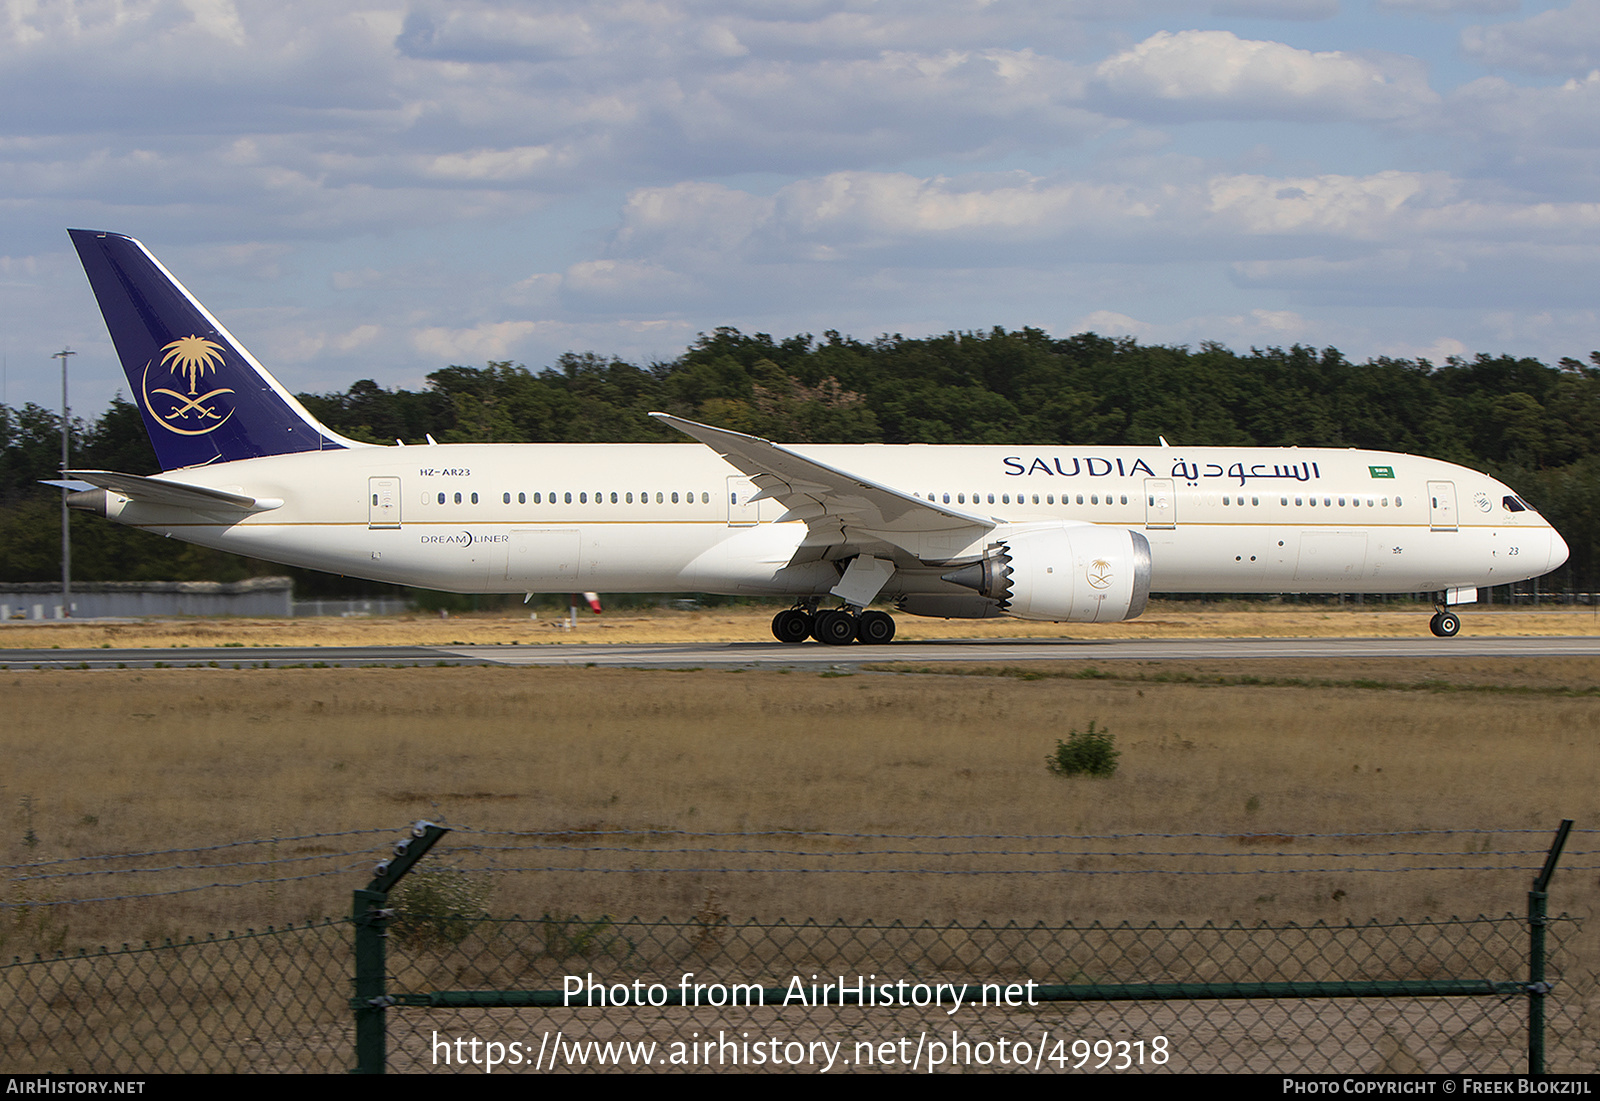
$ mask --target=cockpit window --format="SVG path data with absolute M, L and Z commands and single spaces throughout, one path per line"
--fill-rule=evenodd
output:
M 1515 495 L 1506 495 L 1502 501 L 1503 507 L 1508 511 L 1515 513 L 1517 512 L 1528 511 L 1528 507 L 1520 498 Z

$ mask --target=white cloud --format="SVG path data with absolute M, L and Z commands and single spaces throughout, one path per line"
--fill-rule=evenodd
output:
M 1438 102 L 1419 65 L 1407 59 L 1388 57 L 1378 60 L 1337 51 L 1311 52 L 1277 42 L 1240 39 L 1228 31 L 1159 32 L 1099 64 L 1094 70 L 1099 102 L 1137 114 L 1151 111 L 1176 117 L 1355 119 L 1385 121 L 1413 116 Z
M 1275 340 L 1301 340 L 1312 327 L 1305 317 L 1292 311 L 1258 309 L 1250 310 L 1247 315 L 1230 316 L 1223 319 L 1234 332 Z
M 1211 9 L 1217 15 L 1228 16 L 1301 21 L 1331 19 L 1340 13 L 1340 0 L 1212 0 Z
M 516 358 L 516 349 L 539 328 L 534 321 L 512 321 L 488 322 L 469 328 L 428 327 L 410 333 L 410 342 L 419 353 L 443 364 L 464 364 Z
M 1392 229 L 1393 218 L 1405 205 L 1421 198 L 1437 198 L 1451 189 L 1447 180 L 1442 176 L 1390 171 L 1366 177 L 1330 176 L 1285 179 L 1254 175 L 1219 177 L 1209 184 L 1210 212 L 1224 222 L 1236 226 L 1241 233 L 1256 234 L 1315 233 L 1346 237 L 1375 239 Z
M 1071 326 L 1074 332 L 1092 332 L 1111 337 L 1130 337 L 1146 342 L 1159 341 L 1161 329 L 1159 325 L 1141 321 L 1125 314 L 1110 310 L 1096 310 L 1082 316 Z
M 1498 25 L 1469 27 L 1461 33 L 1462 50 L 1469 56 L 1484 64 L 1529 72 L 1580 75 L 1600 65 L 1600 0 L 1573 0 L 1567 8 L 1543 11 L 1523 21 Z
M 1375 7 L 1380 10 L 1413 12 L 1434 16 L 1441 16 L 1459 13 L 1482 14 L 1499 14 L 1516 11 L 1520 8 L 1521 0 L 1375 0 Z
M 1373 357 L 1388 357 L 1398 359 L 1424 359 L 1437 366 L 1454 357 L 1465 358 L 1470 357 L 1472 350 L 1466 343 L 1454 337 L 1441 336 L 1424 343 L 1410 341 L 1384 342 L 1378 343 L 1371 353 Z

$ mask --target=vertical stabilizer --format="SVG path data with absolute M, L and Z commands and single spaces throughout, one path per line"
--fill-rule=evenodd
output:
M 218 321 L 135 238 L 88 230 L 69 230 L 103 315 L 158 458 L 164 470 L 264 456 L 358 446 L 324 427 L 256 361 Z

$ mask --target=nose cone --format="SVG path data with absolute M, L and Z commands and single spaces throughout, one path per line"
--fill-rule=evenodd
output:
M 1550 532 L 1550 546 L 1549 559 L 1546 568 L 1546 572 L 1552 571 L 1558 568 L 1568 560 L 1570 552 L 1568 545 L 1560 535 L 1552 528 Z

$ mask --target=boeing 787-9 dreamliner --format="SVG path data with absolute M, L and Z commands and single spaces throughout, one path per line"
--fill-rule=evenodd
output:
M 893 616 L 867 606 L 888 599 L 904 614 L 1103 623 L 1138 617 L 1152 591 L 1232 593 L 1437 593 L 1433 633 L 1454 636 L 1460 623 L 1450 606 L 1474 601 L 1477 588 L 1534 578 L 1563 564 L 1569 549 L 1551 525 L 1507 486 L 1484 474 L 1433 459 L 1388 452 L 1301 448 L 782 444 L 660 413 L 653 414 L 696 442 L 680 444 L 445 444 L 377 446 L 344 438 L 318 422 L 136 239 L 106 232 L 70 230 L 163 470 L 153 477 L 83 469 L 65 474 L 91 487 L 70 494 L 69 503 L 127 525 L 251 557 L 393 583 L 459 592 L 699 592 L 793 599 L 772 623 L 781 642 L 888 643 L 896 633 Z

